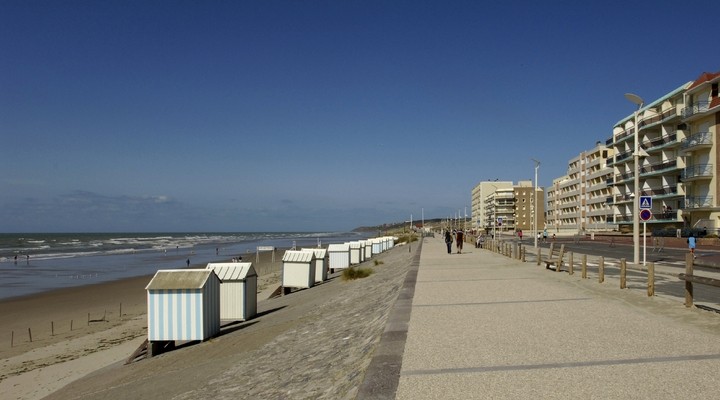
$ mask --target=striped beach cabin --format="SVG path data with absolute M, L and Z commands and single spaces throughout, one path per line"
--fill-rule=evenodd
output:
M 315 258 L 314 279 L 315 283 L 320 283 L 327 280 L 328 263 L 327 256 L 327 250 L 322 248 L 303 248 L 302 251 L 311 251 L 315 254 Z
M 372 256 L 372 241 L 368 239 L 364 240 L 361 240 L 362 245 L 363 243 L 364 258 L 367 260 L 371 258 Z
M 287 250 L 284 254 L 282 259 L 283 263 L 282 276 L 282 288 L 309 288 L 313 286 L 315 281 L 315 252 L 309 251 Z
M 220 332 L 220 281 L 217 276 L 212 270 L 204 269 L 182 269 L 180 270 L 158 270 L 147 286 L 148 322 L 148 338 L 149 342 L 207 340 Z
M 349 241 L 350 255 L 350 264 L 353 265 L 360 264 L 364 258 L 360 256 L 364 251 L 363 247 L 359 241 Z
M 251 262 L 233 262 L 229 263 L 208 263 L 206 269 L 212 269 L 220 280 L 220 318 L 223 320 L 247 320 L 253 317 L 257 314 L 257 274 Z
M 329 267 L 332 272 L 342 269 L 346 269 L 350 267 L 350 248 L 348 243 L 344 243 L 342 244 L 331 244 L 328 246 L 329 262 Z

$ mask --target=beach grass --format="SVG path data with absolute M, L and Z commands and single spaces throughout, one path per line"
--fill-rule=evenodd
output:
M 351 268 L 344 269 L 341 276 L 344 281 L 353 280 L 367 277 L 371 275 L 374 271 L 370 268 L 361 268 L 349 267 Z

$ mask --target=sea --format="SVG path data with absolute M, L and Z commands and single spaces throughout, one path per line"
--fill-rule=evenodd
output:
M 193 233 L 27 233 L 20 234 L 0 233 L 0 299 L 26 296 L 56 289 L 81 286 L 127 278 L 154 274 L 159 269 L 187 268 L 188 259 L 191 265 L 205 264 L 209 262 L 226 261 L 241 256 L 244 260 L 253 261 L 258 246 L 279 248 L 324 247 L 328 244 L 360 240 L 370 237 L 367 233 L 353 232 L 243 232 L 237 233 L 213 232 Z

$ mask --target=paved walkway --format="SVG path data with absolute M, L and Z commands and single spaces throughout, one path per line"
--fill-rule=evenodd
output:
M 710 312 L 686 308 L 679 302 L 661 298 L 650 298 L 596 282 L 581 281 L 564 273 L 551 272 L 532 263 L 525 263 L 483 250 L 468 247 L 463 254 L 447 254 L 444 243 L 438 238 L 427 238 L 423 244 L 411 306 L 406 340 L 395 399 L 582 399 L 638 399 L 717 398 L 720 376 L 720 316 Z

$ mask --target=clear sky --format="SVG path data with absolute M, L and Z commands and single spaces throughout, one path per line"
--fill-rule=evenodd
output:
M 1 0 L 0 13 L 0 232 L 111 231 L 333 231 L 402 220 L 445 217 L 470 211 L 471 190 L 480 180 L 532 180 L 535 158 L 541 161 L 539 185 L 545 186 L 566 173 L 568 160 L 612 136 L 612 126 L 635 109 L 622 95 L 630 91 L 651 102 L 703 73 L 720 71 L 716 30 L 720 21 L 720 1 L 491 1 L 77 1 Z

